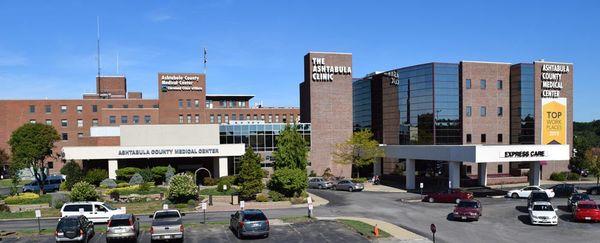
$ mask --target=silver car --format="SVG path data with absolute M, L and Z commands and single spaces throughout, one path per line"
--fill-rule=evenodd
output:
M 137 241 L 139 233 L 139 222 L 137 218 L 132 214 L 118 214 L 112 216 L 107 223 L 106 242 L 109 243 L 113 241 L 127 239 L 125 240 L 130 240 Z
M 333 189 L 338 190 L 345 190 L 350 192 L 355 191 L 361 191 L 364 189 L 364 185 L 361 183 L 355 183 L 350 180 L 339 180 L 333 187 Z
M 328 189 L 330 189 L 333 185 L 333 183 L 325 180 L 322 178 L 320 177 L 317 177 L 309 179 L 308 184 L 309 188 Z
M 184 242 L 184 227 L 182 222 L 182 218 L 185 214 L 180 213 L 178 210 L 172 210 L 169 209 L 157 211 L 149 217 L 153 218 L 152 224 L 150 228 L 151 242 L 155 242 L 161 240 L 175 240 L 179 242 Z

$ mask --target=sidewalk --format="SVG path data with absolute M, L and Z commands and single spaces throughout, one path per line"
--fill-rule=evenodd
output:
M 308 208 L 308 203 L 298 204 L 292 204 L 288 201 L 281 201 L 279 202 L 245 202 L 245 209 L 274 209 L 297 208 Z M 234 205 L 228 203 L 214 202 L 212 206 L 208 206 L 206 212 L 212 212 L 235 211 L 240 209 L 240 206 L 236 204 Z M 309 195 L 312 199 L 314 207 L 326 205 L 330 202 L 329 201 L 313 194 L 309 193 Z M 201 211 L 201 206 L 197 206 L 195 211 Z
M 388 239 L 390 240 L 382 239 L 378 239 L 377 242 L 395 242 L 399 241 L 406 242 L 430 242 L 430 240 L 423 237 L 400 227 L 390 223 L 384 221 L 366 218 L 356 217 L 317 217 L 318 220 L 333 220 L 342 219 L 359 221 L 373 226 L 377 225 L 381 230 L 385 231 L 391 235 L 395 239 Z
M 373 192 L 386 192 L 403 193 L 408 192 L 405 190 L 396 188 L 384 185 L 374 185 L 371 183 L 364 183 L 364 190 L 362 191 Z

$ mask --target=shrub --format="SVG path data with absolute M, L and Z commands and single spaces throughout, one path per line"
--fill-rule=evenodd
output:
M 176 203 L 184 203 L 192 199 L 196 200 L 198 197 L 198 189 L 196 185 L 192 176 L 185 174 L 177 174 L 170 178 L 169 187 L 167 193 L 167 197 L 171 202 Z
M 128 185 L 130 184 L 126 182 L 122 182 L 117 184 L 117 188 L 122 188 L 130 186 Z
M 578 180 L 580 180 L 580 175 L 576 173 L 570 172 L 567 175 L 567 180 L 573 181 Z
M 102 181 L 107 178 L 108 178 L 108 174 L 107 170 L 101 169 L 92 169 L 87 172 L 85 177 L 84 180 L 89 183 L 96 186 L 99 186 Z
M 191 199 L 187 201 L 187 205 L 190 206 L 196 206 L 196 201 L 193 199 Z
M 217 187 L 217 190 L 220 192 L 226 191 L 230 190 L 232 186 L 229 182 L 228 180 L 219 180 Z
M 360 178 L 352 178 L 351 181 L 355 183 L 363 183 L 367 182 L 368 179 L 363 177 L 358 177 Z
M 159 184 L 165 182 L 165 176 L 168 169 L 168 167 L 166 166 L 156 166 L 151 169 L 151 173 L 152 172 L 154 177 L 154 181 Z
M 309 172 L 309 177 L 317 177 L 317 175 L 314 170 L 311 170 L 310 174 Z
M 65 203 L 69 201 L 65 198 L 61 198 L 59 199 L 53 200 L 52 202 L 52 206 L 56 209 L 61 209 L 64 204 Z
M 65 175 L 66 176 L 65 185 L 67 190 L 71 190 L 74 184 L 82 180 L 83 176 L 83 172 L 79 164 L 72 160 L 68 162 L 60 169 L 61 174 Z
M 112 200 L 117 201 L 120 199 L 120 194 L 118 190 L 112 190 L 109 195 L 109 196 Z
M 256 195 L 256 201 L 259 202 L 266 202 L 268 201 L 268 197 L 267 195 L 263 193 L 260 193 Z
M 326 168 L 322 175 L 322 178 L 326 180 L 331 180 L 335 178 L 335 176 L 331 173 L 331 169 L 330 168 Z
M 129 185 L 139 185 L 144 183 L 144 180 L 142 176 L 138 173 L 134 174 L 131 178 L 129 182 Z
M 270 174 L 268 170 L 262 170 L 262 178 L 268 178 Z
M 154 175 L 151 169 L 150 168 L 146 168 L 142 170 L 138 173 L 142 176 L 144 182 L 150 182 L 154 183 L 155 182 Z
M 127 181 L 129 181 L 133 175 L 140 172 L 141 170 L 140 168 L 132 167 L 124 167 L 126 168 L 118 169 L 116 171 L 117 179 Z
M 205 177 L 203 180 L 203 185 L 206 186 L 215 186 L 213 185 L 217 184 L 218 180 L 214 179 L 210 177 Z
M 4 199 L 5 203 L 8 204 L 19 204 L 23 202 L 24 201 L 29 201 L 38 199 L 40 197 L 38 194 L 34 193 L 22 193 L 19 195 L 10 196 Z
M 84 181 L 75 184 L 72 189 L 70 196 L 72 201 L 93 201 L 97 200 L 98 196 L 95 190 L 94 186 Z
M 559 181 L 565 181 L 566 179 L 566 174 L 561 172 L 553 172 L 550 177 L 550 180 Z
M 140 192 L 146 192 L 150 190 L 152 182 L 148 182 L 140 184 L 138 189 L 139 189 Z
M 171 178 L 175 175 L 175 169 L 169 165 L 167 168 L 167 171 L 165 173 L 165 182 L 169 183 Z
M 301 204 L 306 203 L 306 198 L 300 197 L 293 197 L 289 199 L 292 204 Z
M 287 197 L 291 197 L 295 194 L 299 194 L 307 188 L 308 184 L 307 182 L 308 178 L 306 173 L 304 170 L 300 169 L 280 168 L 282 169 L 276 169 L 269 183 L 269 187 L 270 189 L 281 193 Z
M 115 181 L 113 179 L 107 178 L 100 182 L 100 186 L 106 186 L 106 188 L 110 188 L 110 189 L 118 187 L 117 186 L 117 185 Z
M 281 201 L 285 200 L 285 196 L 282 194 L 276 191 L 269 191 L 268 196 L 269 194 L 269 196 L 274 202 Z
M 222 183 L 226 184 L 231 185 L 236 185 L 237 183 L 237 176 L 224 176 L 226 177 L 221 177 L 218 179 L 218 183 L 224 182 Z
M 59 190 L 62 191 L 68 191 L 68 189 L 66 181 L 65 182 L 61 182 L 60 187 L 59 185 Z

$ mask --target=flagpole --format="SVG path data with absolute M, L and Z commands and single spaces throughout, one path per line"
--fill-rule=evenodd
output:
M 203 54 L 204 71 L 204 75 L 206 75 L 207 69 L 207 51 L 205 47 L 203 52 L 204 56 Z

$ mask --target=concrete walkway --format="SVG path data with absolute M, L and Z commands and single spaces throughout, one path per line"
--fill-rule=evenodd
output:
M 288 201 L 281 201 L 279 202 L 245 202 L 245 209 L 262 209 L 260 210 L 268 209 L 275 209 L 298 208 L 308 208 L 308 203 L 298 204 L 292 204 Z M 214 212 L 235 211 L 240 209 L 240 205 L 235 204 L 235 205 L 225 202 L 213 202 L 213 206 L 208 206 L 206 212 Z M 323 198 L 313 194 L 308 193 L 312 199 L 314 207 L 326 205 L 330 202 Z M 201 205 L 197 205 L 195 210 L 196 212 L 201 211 Z M 209 199 L 205 199 L 206 202 Z
M 375 192 L 388 192 L 403 193 L 408 192 L 405 190 L 396 188 L 388 186 L 382 185 L 374 185 L 371 183 L 364 183 L 364 190 L 362 191 Z
M 427 242 L 431 242 L 430 240 L 423 237 L 400 227 L 390 223 L 384 221 L 367 218 L 355 217 L 317 217 L 318 220 L 333 220 L 342 219 L 359 221 L 373 226 L 377 225 L 380 229 L 390 234 L 394 239 L 379 239 L 375 242 Z

